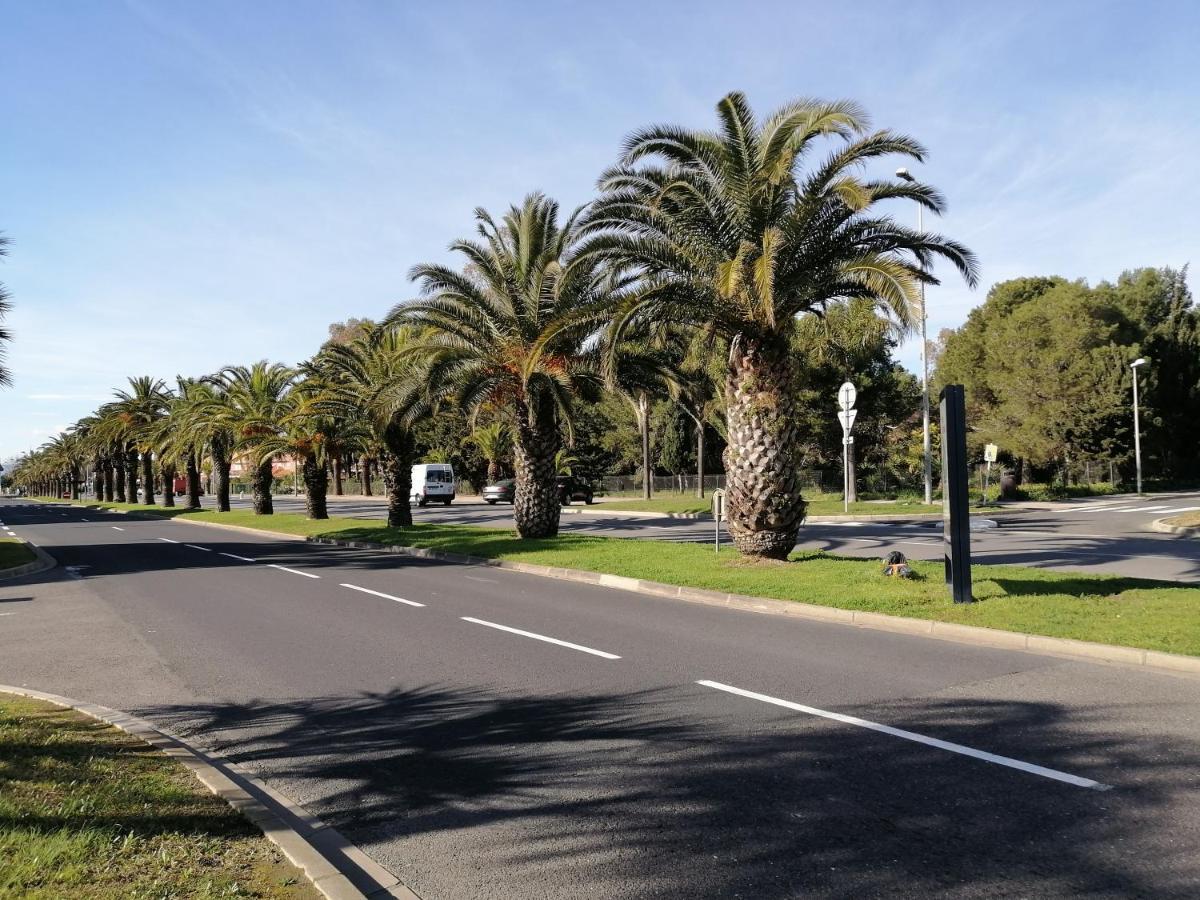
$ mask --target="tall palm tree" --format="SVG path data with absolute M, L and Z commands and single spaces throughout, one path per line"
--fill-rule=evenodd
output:
M 11 386 L 11 372 L 4 363 L 6 356 L 6 345 L 11 342 L 12 336 L 9 330 L 0 325 L 0 386 Z M 0 322 L 3 322 L 11 308 L 10 296 L 2 283 L 0 283 Z M 7 256 L 7 248 L 9 241 L 4 235 L 0 233 L 0 258 Z
M 911 323 L 922 283 L 936 283 L 929 269 L 935 255 L 949 260 L 972 286 L 976 279 L 976 261 L 966 248 L 950 239 L 904 227 L 878 210 L 879 201 L 903 198 L 937 213 L 945 206 L 939 192 L 921 183 L 860 177 L 862 164 L 892 154 L 923 160 L 926 151 L 913 139 L 888 131 L 867 132 L 866 116 L 855 103 L 797 100 L 759 123 L 742 94 L 734 92 L 718 103 L 719 131 L 711 132 L 657 125 L 629 136 L 620 163 L 600 178 L 601 193 L 583 226 L 590 236 L 579 251 L 580 256 L 605 260 L 640 278 L 625 294 L 615 316 L 618 331 L 641 319 L 685 325 L 727 340 L 729 351 L 723 380 L 729 440 L 725 454 L 730 532 L 744 554 L 781 559 L 790 554 L 805 513 L 796 458 L 797 422 L 789 383 L 788 336 L 797 316 L 819 312 L 832 301 L 865 296 L 900 323 Z M 812 158 L 824 141 L 834 141 L 832 152 L 821 161 Z
M 262 436 L 253 446 L 256 459 L 269 465 L 274 458 L 285 456 L 299 462 L 305 486 L 307 518 L 312 519 L 328 519 L 327 496 L 329 478 L 325 432 L 330 424 L 330 416 L 322 413 L 325 386 L 321 378 L 309 378 L 297 383 L 285 396 L 275 433 Z
M 508 457 L 512 450 L 512 430 L 506 422 L 494 421 L 488 424 L 477 426 L 465 440 L 474 445 L 487 463 L 487 480 L 493 483 L 502 477 L 502 461 Z
M 199 463 L 206 454 L 209 460 L 217 511 L 230 512 L 230 471 L 236 435 L 233 411 L 230 407 L 226 390 L 219 374 L 200 379 L 189 380 L 186 387 L 181 383 L 178 396 L 172 407 L 172 417 L 175 423 L 174 441 L 178 451 L 196 467 L 194 482 L 189 467 L 189 507 L 199 507 Z
M 504 409 L 515 425 L 516 488 L 513 514 L 521 537 L 545 537 L 557 534 L 559 518 L 554 459 L 571 427 L 573 397 L 588 382 L 598 377 L 586 343 L 603 319 L 608 282 L 598 263 L 576 260 L 579 210 L 560 225 L 558 204 L 539 194 L 531 194 L 498 223 L 483 209 L 475 211 L 481 240 L 458 240 L 450 246 L 467 261 L 462 271 L 435 264 L 417 265 L 409 276 L 420 283 L 422 298 L 395 306 L 387 321 L 425 329 L 421 351 L 430 364 L 430 385 L 457 396 L 460 407 L 470 411 L 485 403 Z
M 427 409 L 428 377 L 412 350 L 410 330 L 367 323 L 350 343 L 326 345 L 306 369 L 320 375 L 324 384 L 318 407 L 340 424 L 343 446 L 355 440 L 378 455 L 388 500 L 388 527 L 408 527 L 413 525 L 409 503 L 411 489 L 411 471 L 415 450 L 411 427 Z
M 253 462 L 252 485 L 253 508 L 256 515 L 272 515 L 273 455 L 259 453 L 259 445 L 277 436 L 280 422 L 289 410 L 287 396 L 296 377 L 296 371 L 288 366 L 263 360 L 249 366 L 229 366 L 215 376 L 224 394 L 220 410 L 214 410 L 235 437 L 233 450 Z
M 158 421 L 165 415 L 170 398 L 164 381 L 147 376 L 129 377 L 129 389 L 116 391 L 118 414 L 126 423 L 129 457 L 133 462 L 131 484 L 136 483 L 137 460 L 140 453 L 144 505 L 154 505 L 155 484 L 154 459 L 154 442 Z M 130 488 L 130 502 L 137 503 L 136 488 Z

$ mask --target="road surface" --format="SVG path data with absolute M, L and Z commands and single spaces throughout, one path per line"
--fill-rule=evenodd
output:
M 0 679 L 131 711 L 224 753 L 341 830 L 424 898 L 876 897 L 1194 897 L 1200 880 L 1200 680 L 698 605 L 495 570 L 318 546 L 205 527 L 6 501 L 0 507 L 4 527 L 45 547 L 63 566 L 37 578 L 0 583 Z

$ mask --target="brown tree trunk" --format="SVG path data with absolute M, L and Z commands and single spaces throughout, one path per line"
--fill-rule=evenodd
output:
M 138 503 L 138 486 L 137 488 L 139 455 L 136 449 L 130 449 L 126 451 L 125 461 L 126 473 L 126 492 L 129 503 L 134 504 Z
M 342 461 L 340 453 L 335 453 L 332 458 L 332 463 L 334 486 L 334 496 L 343 496 L 343 482 Z
M 93 489 L 94 499 L 98 502 L 102 502 L 104 498 L 104 480 L 106 464 L 102 457 L 96 456 L 93 461 Z
M 323 462 L 319 463 L 311 456 L 304 456 L 302 464 L 302 476 L 306 489 L 306 507 L 308 519 L 328 519 L 326 500 L 328 487 L 328 472 Z
M 200 473 L 195 452 L 191 451 L 188 455 L 186 465 L 187 495 L 187 507 L 192 510 L 201 508 L 200 493 Z
M 370 458 L 363 454 L 360 458 L 359 470 L 360 486 L 360 491 L 363 496 L 371 496 L 371 481 Z
M 175 491 L 174 486 L 175 474 L 175 469 L 173 465 L 163 465 L 161 468 L 161 473 L 163 493 L 163 500 L 162 505 L 166 508 L 173 508 L 175 505 Z
M 230 474 L 231 462 L 226 447 L 222 444 L 214 441 L 211 453 L 217 503 L 217 510 L 222 513 L 231 511 L 230 498 Z
M 493 459 L 489 459 L 487 467 L 487 479 L 490 484 L 496 483 L 501 477 L 501 468 L 498 460 Z
M 556 479 L 555 455 L 561 445 L 561 438 L 554 419 L 552 401 L 547 397 L 539 397 L 531 409 L 524 404 L 519 405 L 517 411 L 517 438 L 514 450 L 516 466 L 516 487 L 514 501 L 514 518 L 518 533 L 523 538 L 543 538 L 557 535 L 561 510 Z
M 114 502 L 114 477 L 119 471 L 112 464 L 110 460 L 106 459 L 104 465 L 104 469 L 103 473 L 104 479 L 104 494 L 103 498 L 104 502 L 109 503 Z
M 388 526 L 400 528 L 413 526 L 410 504 L 411 484 L 411 468 L 415 449 L 411 435 L 405 428 L 392 424 L 384 431 L 384 441 L 388 451 L 380 460 L 381 467 L 388 503 Z
M 154 505 L 155 501 L 155 490 L 154 486 L 156 482 L 154 471 L 153 458 L 150 450 L 141 454 L 142 471 L 143 501 L 145 505 Z
M 725 387 L 729 439 L 724 455 L 727 480 L 728 528 L 738 550 L 747 555 L 783 560 L 793 550 L 807 506 L 801 495 L 797 456 L 798 438 L 785 341 L 738 337 L 731 345 Z
M 273 481 L 272 461 L 268 460 L 256 466 L 252 478 L 252 488 L 253 510 L 256 515 L 273 515 L 272 487 Z
M 652 484 L 652 468 L 650 456 L 649 415 L 649 404 L 647 396 L 643 393 L 638 396 L 636 404 L 636 414 L 641 444 L 643 487 L 642 491 L 644 501 L 652 498 L 653 491 Z

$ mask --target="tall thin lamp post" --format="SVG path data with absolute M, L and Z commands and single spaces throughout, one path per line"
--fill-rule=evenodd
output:
M 922 409 L 924 504 L 932 504 L 932 467 L 929 382 L 927 351 L 927 321 L 925 295 L 925 286 L 923 282 L 920 287 L 920 314 Z M 906 168 L 901 168 L 896 171 L 896 176 L 905 181 L 915 184 L 915 179 Z M 918 231 L 923 234 L 923 206 L 918 202 Z
M 1148 359 L 1140 357 L 1130 364 L 1133 374 L 1133 408 L 1134 430 L 1136 477 L 1136 491 L 1141 496 L 1143 489 L 1141 452 L 1140 443 L 1139 399 L 1138 376 L 1138 368 L 1146 364 Z

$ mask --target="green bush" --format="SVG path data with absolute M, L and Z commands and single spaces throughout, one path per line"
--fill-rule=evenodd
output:
M 1103 482 L 1087 485 L 1067 485 L 1059 483 L 1024 483 L 1017 490 L 1017 498 L 1021 500 L 1038 501 L 1049 501 L 1111 495 L 1119 492 L 1118 487 L 1110 483 Z

